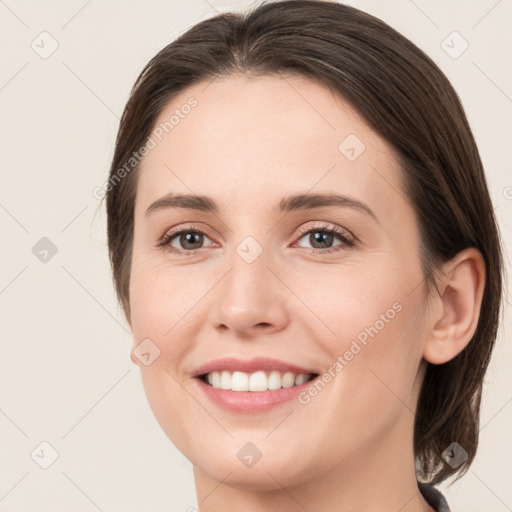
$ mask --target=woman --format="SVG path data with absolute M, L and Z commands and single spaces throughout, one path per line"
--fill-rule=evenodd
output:
M 147 398 L 163 431 L 193 464 L 199 511 L 334 510 L 449 511 L 447 501 L 433 485 L 466 472 L 476 454 L 482 384 L 495 341 L 501 304 L 502 260 L 499 234 L 478 150 L 462 107 L 450 83 L 427 55 L 385 23 L 354 8 L 329 2 L 298 0 L 261 4 L 245 14 L 222 14 L 197 24 L 153 57 L 136 81 L 121 120 L 107 191 L 109 252 L 117 294 L 133 334 L 132 361 L 140 367 Z

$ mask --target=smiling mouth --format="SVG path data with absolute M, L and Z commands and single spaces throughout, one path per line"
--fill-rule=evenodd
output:
M 261 370 L 252 373 L 248 373 L 239 371 L 225 371 L 215 371 L 197 376 L 201 381 L 215 389 L 230 391 L 247 391 L 260 392 L 277 390 L 283 388 L 289 388 L 299 386 L 316 378 L 319 374 L 311 373 L 302 373 L 271 371 L 265 371 Z

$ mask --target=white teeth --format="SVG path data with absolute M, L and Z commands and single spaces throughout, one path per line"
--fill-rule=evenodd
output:
M 238 371 L 231 372 L 227 371 L 215 371 L 207 374 L 206 379 L 211 386 L 217 389 L 240 391 L 254 391 L 254 392 L 280 389 L 281 387 L 286 388 L 303 384 L 309 380 L 312 374 L 306 373 L 295 374 L 291 372 L 280 373 L 279 371 L 273 371 L 269 372 L 261 371 L 257 371 L 251 374 Z
M 249 382 L 249 391 L 263 391 L 267 390 L 267 378 L 264 371 L 258 371 L 250 375 Z
M 288 372 L 283 375 L 282 380 L 282 387 L 287 388 L 291 387 L 294 385 L 295 381 L 295 376 L 292 372 Z
M 221 388 L 221 377 L 220 372 L 213 372 L 208 375 L 209 381 L 209 382 L 213 387 L 217 388 Z
M 249 391 L 249 375 L 243 372 L 236 371 L 232 373 L 231 389 L 234 391 Z
M 295 378 L 295 385 L 300 385 L 306 382 L 307 380 L 308 374 L 301 373 L 303 374 L 298 374 Z
M 231 390 L 231 376 L 230 372 L 226 371 L 221 372 L 221 377 L 220 388 L 226 390 Z M 219 372 L 215 372 L 213 373 L 217 373 Z
M 274 390 L 282 388 L 281 387 L 281 374 L 277 371 L 273 371 L 269 374 L 267 388 L 270 390 Z

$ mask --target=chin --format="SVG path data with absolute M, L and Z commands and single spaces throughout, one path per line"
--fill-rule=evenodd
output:
M 274 460 L 263 463 L 263 458 L 252 467 L 248 468 L 237 460 L 238 464 L 231 459 L 218 464 L 214 455 L 208 460 L 200 460 L 199 463 L 192 461 L 194 468 L 194 472 L 200 472 L 207 475 L 212 479 L 234 488 L 244 489 L 254 491 L 267 491 L 280 490 L 284 487 L 292 487 L 305 481 L 305 475 L 306 471 L 302 471 L 295 466 L 292 471 L 290 460 Z

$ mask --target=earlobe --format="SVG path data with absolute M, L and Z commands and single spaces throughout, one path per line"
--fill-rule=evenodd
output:
M 485 282 L 485 265 L 483 257 L 479 250 L 472 247 L 463 250 L 443 266 L 444 274 L 439 289 L 440 295 L 435 297 L 435 301 L 439 307 L 432 310 L 438 311 L 437 316 L 431 318 L 431 325 L 424 348 L 424 359 L 433 364 L 443 364 L 457 356 L 467 345 L 475 333 L 479 318 Z

